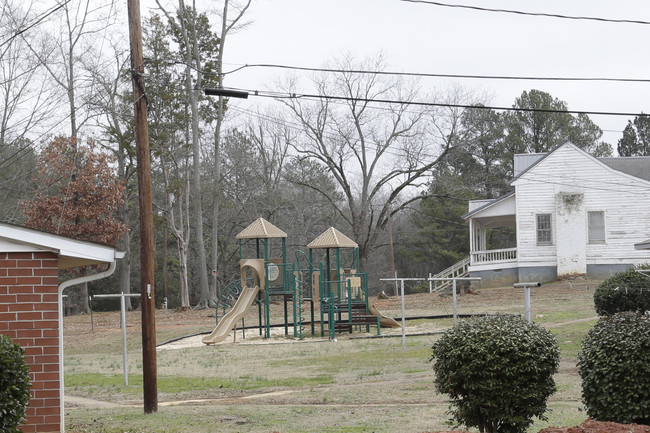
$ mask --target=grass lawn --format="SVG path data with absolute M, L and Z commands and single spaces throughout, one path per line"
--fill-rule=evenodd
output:
M 142 369 L 139 312 L 131 312 L 127 319 L 129 371 L 129 386 L 123 384 L 122 348 L 119 313 L 95 313 L 92 325 L 89 316 L 66 317 L 65 324 L 66 431 L 71 432 L 341 432 L 393 432 L 410 433 L 450 430 L 447 397 L 435 392 L 430 362 L 431 346 L 443 331 L 454 324 L 450 319 L 420 319 L 407 322 L 407 336 L 404 349 L 399 330 L 382 330 L 383 338 L 351 338 L 373 336 L 374 329 L 368 334 L 339 335 L 333 342 L 319 336 L 301 341 L 281 336 L 261 341 L 255 331 L 247 331 L 245 340 L 239 331 L 235 344 L 231 338 L 219 345 L 181 344 L 175 349 L 159 348 L 157 355 L 159 409 L 156 414 L 144 415 L 142 401 Z M 556 336 L 562 352 L 560 370 L 555 377 L 558 390 L 549 401 L 548 422 L 536 421 L 529 431 L 536 431 L 548 426 L 567 426 L 580 424 L 586 417 L 581 400 L 580 380 L 577 372 L 576 357 L 585 334 L 594 323 L 593 290 L 598 282 L 578 281 L 547 284 L 532 292 L 532 319 L 550 329 Z M 480 294 L 459 296 L 458 314 L 497 313 L 522 314 L 523 292 L 510 289 L 483 289 Z M 214 326 L 214 310 L 183 312 L 157 311 L 156 324 L 158 341 L 202 331 L 210 331 Z M 451 298 L 428 293 L 406 296 L 406 316 L 441 315 L 451 313 Z M 396 318 L 400 313 L 400 299 L 377 301 L 378 309 Z M 276 323 L 281 323 L 280 306 L 271 311 Z M 256 324 L 257 311 L 252 311 L 245 324 Z

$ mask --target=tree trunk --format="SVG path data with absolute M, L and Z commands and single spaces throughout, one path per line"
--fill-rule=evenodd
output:
M 185 58 L 186 64 L 186 91 L 190 101 L 191 125 L 191 134 L 193 154 L 193 170 L 192 197 L 197 248 L 199 259 L 199 286 L 200 298 L 197 307 L 207 307 L 210 295 L 208 285 L 206 252 L 203 229 L 203 218 L 201 186 L 200 159 L 199 116 L 197 96 L 197 92 L 192 84 L 192 70 L 189 65 L 195 64 L 197 76 L 196 84 L 197 88 L 201 87 L 200 57 L 195 32 L 190 36 L 184 24 L 189 20 L 180 20 L 183 38 L 185 39 L 187 50 Z M 180 13 L 185 13 L 184 3 L 180 2 Z
M 81 293 L 80 305 L 80 309 L 82 314 L 89 314 L 90 312 L 89 295 L 88 288 L 88 284 L 87 282 L 80 285 Z
M 131 294 L 130 285 L 131 256 L 130 245 L 130 233 L 127 231 L 120 240 L 118 248 L 125 252 L 125 256 L 118 264 L 119 291 L 127 294 Z M 128 312 L 133 310 L 131 297 L 125 297 L 125 306 Z

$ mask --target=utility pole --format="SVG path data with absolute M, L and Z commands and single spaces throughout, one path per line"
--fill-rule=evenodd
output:
M 133 85 L 135 120 L 135 134 L 137 153 L 137 168 L 139 195 L 141 246 L 141 311 L 142 331 L 144 412 L 149 413 L 158 412 L 155 318 L 153 211 L 152 203 L 151 168 L 148 134 L 147 111 L 147 103 L 144 87 L 144 73 L 140 9 L 140 0 L 127 0 L 131 56 L 131 72 Z

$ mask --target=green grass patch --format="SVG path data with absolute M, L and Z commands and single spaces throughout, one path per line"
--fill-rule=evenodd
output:
M 285 387 L 290 388 L 316 386 L 334 383 L 334 377 L 327 375 L 316 375 L 308 377 L 280 378 L 268 378 L 245 375 L 237 378 L 199 377 L 185 377 L 181 376 L 165 377 L 157 377 L 158 391 L 164 393 L 173 393 L 220 388 L 243 390 L 248 390 L 272 387 Z M 66 374 L 65 381 L 68 388 L 83 388 L 89 391 L 90 393 L 109 390 L 115 392 L 127 394 L 137 394 L 142 392 L 143 378 L 142 374 L 135 374 L 129 375 L 129 386 L 124 386 L 123 375 L 106 375 L 95 373 L 81 373 L 77 374 Z
M 560 327 L 551 329 L 551 331 L 555 336 L 561 351 L 561 357 L 575 358 L 581 349 L 582 343 L 586 334 L 593 326 L 598 321 L 596 320 L 585 322 L 580 322 L 564 325 Z

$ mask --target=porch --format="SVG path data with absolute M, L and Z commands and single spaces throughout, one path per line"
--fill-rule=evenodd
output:
M 516 233 L 516 204 L 514 192 L 492 200 L 477 200 L 469 202 L 469 212 L 462 217 L 469 222 L 470 236 L 470 271 L 477 268 L 484 270 L 494 267 L 513 267 L 517 262 Z
M 477 251 L 470 251 L 470 265 L 483 264 L 516 262 L 517 258 L 517 248 L 504 248 L 500 249 Z

